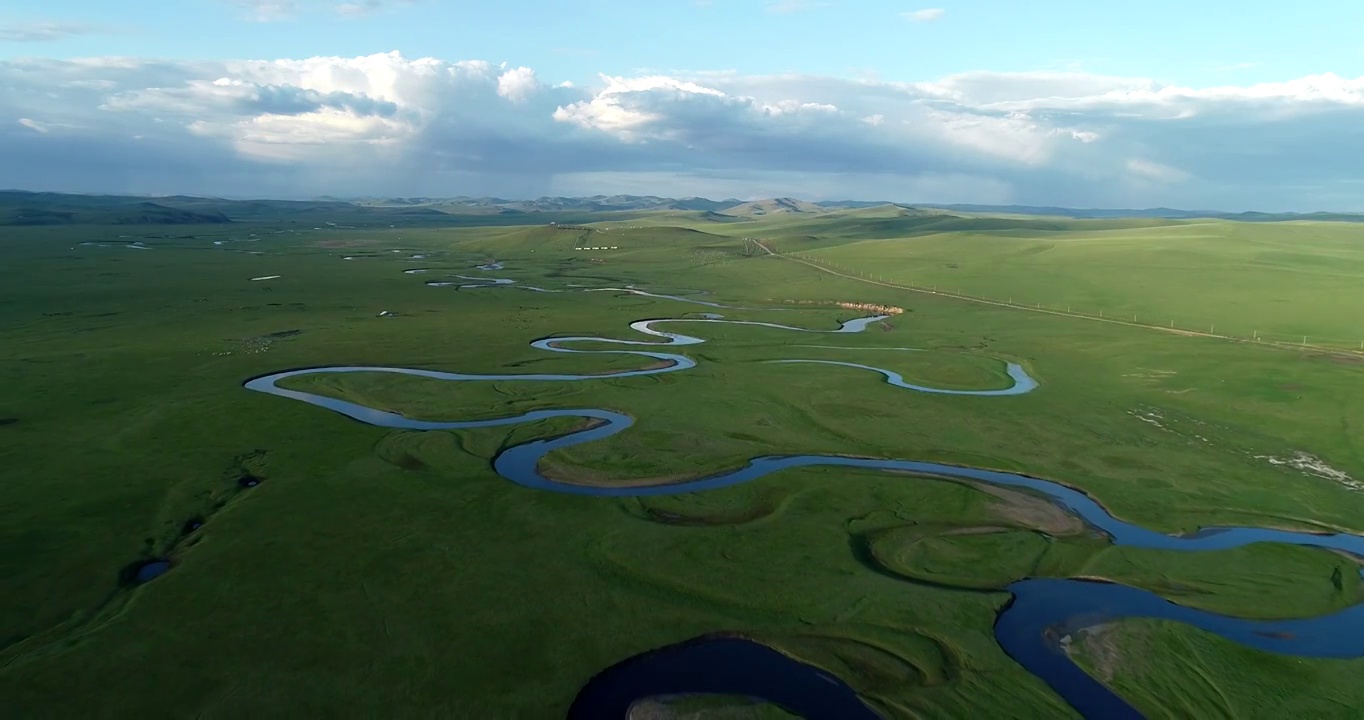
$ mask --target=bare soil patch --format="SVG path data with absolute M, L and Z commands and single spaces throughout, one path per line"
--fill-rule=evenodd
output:
M 593 417 L 585 419 L 570 430 L 570 434 L 592 429 L 607 424 L 607 421 L 600 418 Z
M 1101 681 L 1107 683 L 1112 681 L 1116 671 L 1121 665 L 1123 658 L 1114 633 L 1112 624 L 1102 624 L 1080 630 L 1074 638 L 1067 636 L 1061 639 L 1061 644 L 1069 656 L 1073 650 L 1072 645 L 1078 642 L 1093 662 L 1095 671 Z
M 681 473 L 625 479 L 604 477 L 600 471 L 590 468 L 552 463 L 542 461 L 541 472 L 547 477 L 557 482 L 574 485 L 598 487 L 643 487 L 681 483 L 694 479 L 696 475 L 688 473 Z
M 941 535 L 949 536 L 958 535 L 971 535 L 990 534 L 1003 532 L 1007 532 L 1008 528 L 1000 526 L 961 526 L 942 531 Z
M 996 515 L 1004 519 L 1013 521 L 1027 527 L 1039 530 L 1053 536 L 1077 535 L 1083 533 L 1086 527 L 1084 522 L 1049 500 L 1021 492 L 983 483 L 973 485 L 979 490 L 995 497 L 1001 501 L 992 508 Z

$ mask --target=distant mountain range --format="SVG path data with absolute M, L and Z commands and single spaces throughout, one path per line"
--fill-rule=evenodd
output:
M 0 191 L 0 225 L 21 226 L 84 224 L 207 224 L 231 222 L 226 215 L 218 211 L 202 212 L 178 208 L 170 205 L 132 197 L 71 195 L 52 193 L 32 193 L 20 191 Z
M 947 204 L 911 205 L 872 201 L 805 201 L 792 198 L 775 198 L 747 201 L 734 198 L 715 200 L 697 197 L 678 198 L 626 195 L 575 197 L 543 197 L 533 200 L 480 197 L 349 198 L 323 197 L 312 200 L 240 200 L 186 196 L 158 196 L 82 195 L 11 190 L 0 192 L 0 225 L 135 224 L 213 224 L 242 220 L 291 219 L 296 222 L 318 222 L 327 217 L 358 216 L 372 222 L 398 222 L 524 224 L 554 221 L 591 222 L 593 213 L 677 213 L 717 222 L 740 222 L 775 216 L 817 216 L 853 210 L 889 217 L 940 215 L 1017 215 L 1083 219 L 1183 219 L 1208 218 L 1258 222 L 1304 220 L 1364 222 L 1364 213 L 1282 213 L 1191 211 L 1163 208 L 1141 209 L 1084 209 L 1007 205 Z
M 681 211 L 701 211 L 734 217 L 758 217 L 777 214 L 817 214 L 845 209 L 858 209 L 887 206 L 915 209 L 933 209 L 959 213 L 1051 216 L 1086 219 L 1145 218 L 1168 219 L 1219 218 L 1247 221 L 1320 220 L 1364 221 L 1364 213 L 1282 213 L 1195 211 L 1167 208 L 1129 209 L 1083 209 L 1043 206 L 962 204 L 906 204 L 887 201 L 805 201 L 792 198 L 775 198 L 747 201 L 731 198 L 717 201 L 699 197 L 677 199 L 654 196 L 617 195 L 610 196 L 597 195 L 585 197 L 543 197 L 533 200 L 513 200 L 494 197 L 410 198 L 346 198 L 324 197 L 318 200 L 345 202 L 368 207 L 427 207 L 454 214 L 499 214 L 541 212 Z
M 348 202 L 364 207 L 429 207 L 453 214 L 464 214 L 550 212 L 578 212 L 647 211 L 718 211 L 743 204 L 742 200 L 732 198 L 718 201 L 694 197 L 680 199 L 652 196 L 617 195 L 613 196 L 598 195 L 589 197 L 544 197 L 534 200 L 516 200 L 493 197 L 411 198 L 343 198 L 324 197 L 320 200 Z

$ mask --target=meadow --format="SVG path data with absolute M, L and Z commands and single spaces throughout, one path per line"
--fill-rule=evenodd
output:
M 636 653 L 711 632 L 740 632 L 835 673 L 887 717 L 1068 717 L 1074 711 L 997 647 L 991 630 L 1008 582 L 1024 577 L 1099 577 L 1154 591 L 1178 603 L 1244 617 L 1310 617 L 1364 601 L 1358 557 L 1268 544 L 1200 554 L 1117 548 L 1051 504 L 1024 492 L 893 473 L 804 468 L 724 490 L 671 497 L 606 499 L 524 490 L 497 476 L 490 461 L 509 445 L 570 430 L 568 421 L 450 432 L 390 431 L 240 387 L 246 379 L 289 368 L 349 364 L 486 372 L 602 372 L 642 366 L 641 357 L 550 354 L 527 345 L 551 334 L 643 339 L 628 323 L 713 309 L 615 291 L 539 293 L 518 288 L 427 287 L 450 274 L 503 277 L 551 290 L 634 286 L 661 293 L 705 290 L 726 317 L 824 329 L 868 313 L 835 303 L 887 304 L 905 310 L 861 334 L 822 336 L 758 327 L 681 323 L 668 328 L 707 339 L 683 351 L 700 366 L 674 374 L 565 383 L 453 383 L 380 373 L 296 378 L 291 386 L 428 419 L 491 418 L 542 408 L 604 407 L 636 418 L 627 432 L 550 455 L 542 469 L 557 477 L 598 484 L 703 476 L 766 454 L 826 453 L 914 459 L 1027 473 L 1085 489 L 1116 516 L 1171 534 L 1226 524 L 1364 533 L 1364 355 L 1243 344 L 960 301 L 835 276 L 788 258 L 757 253 L 742 238 L 760 237 L 777 249 L 900 280 L 955 282 L 970 292 L 1324 338 L 1364 337 L 1364 243 L 1355 224 L 1201 221 L 1074 221 L 903 217 L 851 211 L 835 216 L 715 223 L 694 212 L 602 219 L 588 229 L 369 224 L 313 230 L 273 218 L 194 228 L 69 227 L 6 229 L 0 248 L 0 449 L 5 577 L 0 689 L 18 717 L 390 715 L 557 718 L 595 672 Z M 1249 650 L 1179 625 L 1124 620 L 1075 641 L 1074 657 L 1148 715 L 1353 717 L 1364 704 L 1363 660 L 1299 660 Z M 936 396 L 894 388 L 862 369 L 766 363 L 791 358 L 842 360 L 893 369 L 912 382 L 967 390 L 1004 387 L 1004 362 L 1019 362 L 1042 386 L 1019 397 Z M 126 583 L 126 567 L 166 556 L 172 570 L 143 586 Z M 675 706 L 710 717 L 772 716 L 755 707 Z M 504 270 L 473 268 L 495 258 Z
M 1133 228 L 1134 221 L 1052 221 L 1053 230 L 1038 230 L 1038 220 L 1022 220 L 1017 228 L 947 230 L 905 242 L 881 237 L 817 245 L 805 254 L 817 261 L 831 261 L 846 269 L 871 273 L 883 279 L 1018 304 L 1203 332 L 1364 351 L 1364 328 L 1351 300 L 1359 298 L 1358 280 L 1364 273 L 1364 250 L 1357 225 L 1327 222 L 1249 224 L 1217 220 L 1147 221 Z

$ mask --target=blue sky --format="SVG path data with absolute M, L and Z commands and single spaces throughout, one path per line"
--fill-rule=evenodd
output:
M 1321 0 L 1293 5 L 1218 0 L 1100 3 L 1087 0 L 894 2 L 890 0 L 683 0 L 484 3 L 417 0 L 198 0 L 113 3 L 91 0 L 53 0 L 0 7 L 0 185 L 90 191 L 318 194 L 511 194 L 621 192 L 755 196 L 780 194 L 932 201 L 1279 209 L 1364 209 L 1364 171 L 1347 160 L 1364 154 L 1364 1 Z
M 39 52 L 50 57 L 125 55 L 188 59 L 354 56 L 398 50 L 409 56 L 474 58 L 537 67 L 547 80 L 585 82 L 600 72 L 735 70 L 749 74 L 798 73 L 851 77 L 872 74 L 888 80 L 918 81 L 966 71 L 1080 70 L 1197 85 L 1288 79 L 1328 71 L 1349 76 L 1364 75 L 1364 1 L 1316 0 L 1288 5 L 1264 0 L 1145 0 L 1139 3 L 1074 0 L 929 2 L 921 5 L 894 0 L 795 1 L 743 0 L 656 0 L 525 1 L 504 3 L 427 0 L 377 2 L 371 10 L 358 0 L 354 15 L 336 11 L 342 3 L 279 0 L 237 3 L 221 0 L 110 3 L 103 0 L 63 0 L 51 3 L 27 2 L 0 12 L 2 22 L 67 24 L 74 34 L 44 45 L 0 41 L 0 54 L 13 57 Z M 936 7 L 944 12 L 931 22 L 912 22 L 903 14 Z

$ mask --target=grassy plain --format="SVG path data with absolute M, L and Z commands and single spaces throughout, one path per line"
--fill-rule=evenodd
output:
M 872 237 L 830 238 L 794 246 L 815 258 L 897 282 L 925 286 L 997 300 L 1143 322 L 1205 332 L 1311 343 L 1364 350 L 1364 326 L 1356 309 L 1361 301 L 1359 278 L 1364 275 L 1364 231 L 1356 224 L 1317 222 L 1253 224 L 1213 220 L 1163 221 L 1020 220 L 1013 227 L 985 228 L 971 227 L 907 238 L 876 232 Z
M 489 274 L 554 289 L 570 284 L 708 290 L 719 301 L 785 311 L 718 310 L 727 316 L 826 329 L 860 313 L 808 301 L 894 304 L 907 311 L 859 335 L 819 335 L 711 324 L 676 327 L 708 341 L 683 350 L 701 364 L 680 374 L 571 383 L 449 383 L 383 374 L 300 378 L 296 385 L 431 419 L 493 417 L 539 408 L 592 406 L 626 411 L 638 420 L 630 431 L 549 457 L 546 471 L 596 482 L 706 474 L 763 454 L 838 453 L 919 459 L 1027 472 L 1085 488 L 1117 515 L 1171 533 L 1227 523 L 1364 532 L 1364 491 L 1269 461 L 1307 453 L 1355 479 L 1364 478 L 1364 364 L 1348 357 L 1248 346 L 953 301 L 840 279 L 784 259 L 748 255 L 740 238 L 752 234 L 879 272 L 971 277 L 991 293 L 1029 287 L 1152 312 L 1219 313 L 1227 322 L 1342 335 L 1354 329 L 1340 307 L 1364 307 L 1356 226 L 1183 225 L 1146 221 L 1073 229 L 919 234 L 854 216 L 840 220 L 705 224 L 693 216 L 638 220 L 605 233 L 535 227 L 302 229 L 267 220 L 187 230 L 72 227 L 8 230 L 0 247 L 0 421 L 0 462 L 10 478 L 0 496 L 5 578 L 0 688 L 19 716 L 439 715 L 465 717 L 557 717 L 592 673 L 639 651 L 713 631 L 742 631 L 839 674 L 889 716 L 1064 717 L 1069 707 L 997 649 L 990 631 L 1007 582 L 1027 574 L 1104 576 L 1219 612 L 1272 617 L 1316 615 L 1364 599 L 1355 561 L 1328 552 L 1267 546 L 1200 555 L 1114 549 L 1037 498 L 934 479 L 821 469 L 793 471 L 727 490 L 669 498 L 606 500 L 523 490 L 495 476 L 488 463 L 506 445 L 566 430 L 571 421 L 459 432 L 416 433 L 372 428 L 306 405 L 242 390 L 246 378 L 286 368 L 339 364 L 397 365 L 474 372 L 597 372 L 639 366 L 639 357 L 547 354 L 526 343 L 551 334 L 633 338 L 628 322 L 711 309 L 613 292 L 545 294 L 507 288 L 458 290 L 422 284 L 495 257 L 507 268 Z M 1182 707 L 1256 718 L 1305 681 L 1343 707 L 1364 706 L 1363 662 L 1270 658 L 1184 628 L 1120 623 L 1117 637 L 1138 637 L 1107 679 L 1142 709 L 1157 715 Z M 841 359 L 895 369 L 912 381 L 965 389 L 1003 386 L 1002 361 L 1021 362 L 1043 385 L 1036 393 L 1013 398 L 931 396 L 887 387 L 876 374 L 849 368 L 764 363 L 779 358 Z M 1187 272 L 1201 260 L 1249 252 L 1280 255 L 1247 266 L 1273 293 L 1239 275 Z M 176 567 L 145 587 L 117 587 L 118 571 L 139 558 L 165 555 Z M 150 250 L 77 245 L 142 233 Z M 576 251 L 607 236 L 618 251 Z M 265 482 L 241 489 L 246 472 Z M 186 521 L 206 520 L 186 538 Z
M 1358 662 L 1324 662 L 1255 651 L 1212 634 L 1163 621 L 1133 620 L 1098 628 L 1099 632 L 1082 634 L 1073 655 L 1081 665 L 1135 703 L 1150 717 L 1206 717 L 1261 718 L 1292 717 L 1349 720 L 1359 717 Z

